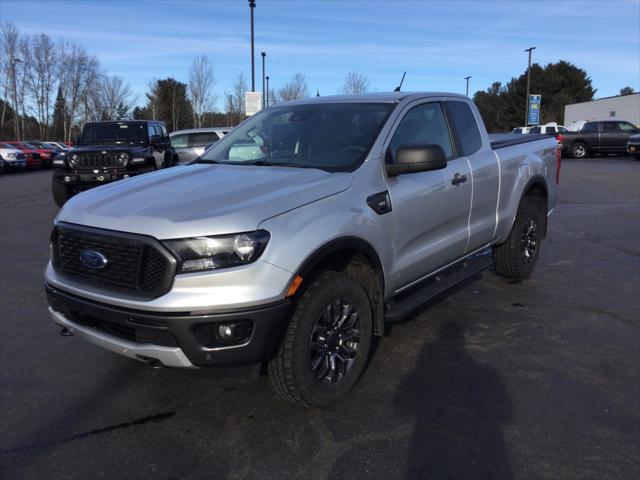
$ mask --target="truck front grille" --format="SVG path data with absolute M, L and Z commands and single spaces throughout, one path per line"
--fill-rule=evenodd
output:
M 86 152 L 82 153 L 79 153 L 79 162 L 75 168 L 81 169 L 86 168 L 100 168 L 109 167 L 114 168 L 120 166 L 117 160 L 118 152 Z
M 52 239 L 54 268 L 62 272 L 112 286 L 125 289 L 146 296 L 158 296 L 167 292 L 170 288 L 175 272 L 176 261 L 157 240 L 149 237 L 75 226 L 59 226 L 54 229 Z M 99 252 L 106 260 L 106 264 L 98 268 L 86 264 L 80 259 L 86 251 Z

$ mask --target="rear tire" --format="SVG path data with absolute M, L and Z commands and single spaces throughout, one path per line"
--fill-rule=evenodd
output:
M 326 407 L 332 405 L 349 392 L 357 382 L 366 367 L 373 334 L 373 315 L 368 296 L 361 284 L 351 277 L 335 272 L 324 272 L 315 279 L 298 301 L 276 356 L 268 365 L 269 383 L 279 396 L 290 402 L 309 407 Z
M 544 227 L 544 223 L 539 202 L 535 197 L 527 196 L 521 201 L 511 233 L 503 244 L 494 247 L 493 252 L 496 272 L 502 276 L 519 279 L 525 278 L 531 274 L 535 266 L 538 256 Z
M 576 159 L 580 159 L 584 158 L 588 156 L 589 150 L 586 144 L 582 142 L 576 142 L 570 146 L 571 156 Z
M 55 203 L 58 207 L 62 207 L 73 195 L 72 189 L 68 186 L 60 183 L 55 180 L 55 178 L 52 178 L 52 191 Z

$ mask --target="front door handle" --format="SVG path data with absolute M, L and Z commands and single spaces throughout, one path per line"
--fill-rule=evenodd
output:
M 467 179 L 466 175 L 462 175 L 458 173 L 456 173 L 451 181 L 452 185 L 456 186 L 467 181 Z

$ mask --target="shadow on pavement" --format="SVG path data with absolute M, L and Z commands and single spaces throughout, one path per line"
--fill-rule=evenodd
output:
M 512 402 L 498 374 L 493 368 L 479 363 L 467 353 L 465 334 L 461 325 L 453 320 L 442 324 L 436 342 L 424 346 L 416 362 L 416 367 L 400 384 L 395 400 L 395 407 L 400 414 L 414 417 L 414 429 L 407 454 L 406 477 L 411 478 L 441 478 L 445 479 L 464 478 L 508 479 L 512 476 L 508 453 L 503 436 L 503 426 L 509 423 L 512 417 Z

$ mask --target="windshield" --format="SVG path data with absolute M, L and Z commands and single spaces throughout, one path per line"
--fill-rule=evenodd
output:
M 278 165 L 321 169 L 329 171 L 351 171 L 358 167 L 366 156 L 394 105 L 387 103 L 337 103 L 335 104 L 312 104 L 272 107 L 257 114 L 230 132 L 202 155 L 198 162 L 203 163 L 211 162 L 216 163 L 274 166 Z
M 104 144 L 116 144 L 147 143 L 147 132 L 146 125 L 142 123 L 95 123 L 85 125 L 80 140 L 81 145 L 93 144 L 97 143 Z

